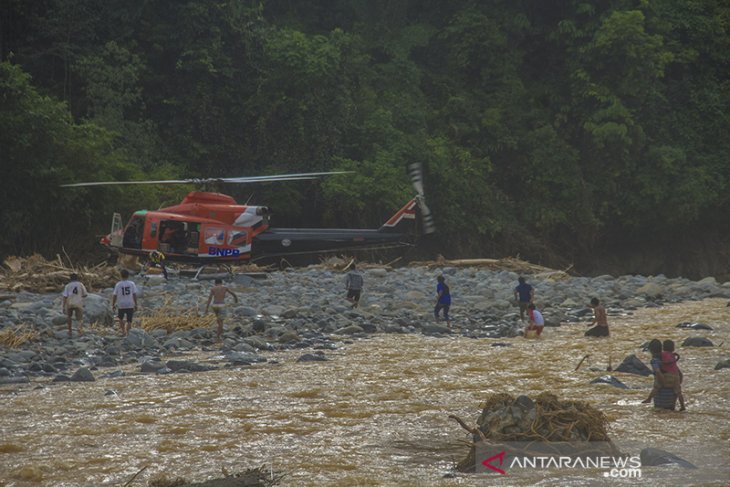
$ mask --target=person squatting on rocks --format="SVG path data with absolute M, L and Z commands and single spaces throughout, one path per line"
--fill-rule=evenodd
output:
M 214 287 L 211 289 L 206 306 L 205 314 L 207 314 L 212 300 L 212 308 L 217 320 L 217 337 L 220 342 L 223 330 L 223 320 L 225 316 L 225 300 L 226 294 L 231 294 L 233 297 L 236 303 L 238 303 L 238 299 L 237 295 L 224 285 L 222 279 L 216 278 Z
M 450 288 L 445 282 L 444 275 L 437 276 L 437 298 L 434 310 L 435 319 L 439 321 L 439 313 L 443 308 L 443 317 L 449 328 L 451 327 L 450 323 L 449 312 L 451 301 Z
M 591 299 L 590 306 L 593 310 L 594 318 L 587 326 L 595 325 L 594 327 L 589 329 L 585 332 L 585 336 L 605 337 L 609 337 L 609 329 L 607 319 L 607 314 L 605 308 L 600 303 L 598 298 L 595 297 Z
M 72 318 L 75 313 L 78 323 L 78 331 L 79 335 L 83 335 L 83 298 L 88 296 L 87 290 L 83 284 L 78 281 L 78 276 L 75 272 L 70 275 L 70 281 L 65 287 L 62 293 L 63 299 L 63 312 L 67 317 L 68 336 L 72 338 Z
M 166 268 L 164 262 L 166 258 L 163 252 L 155 250 L 150 253 L 149 258 L 148 267 L 156 267 L 161 269 L 163 273 L 165 280 L 168 280 L 168 273 Z
M 544 328 L 544 318 L 540 311 L 536 307 L 534 303 L 530 303 L 528 307 L 529 324 L 525 331 L 525 336 L 527 336 L 527 331 L 535 330 L 537 336 L 540 336 Z
M 533 302 L 534 296 L 534 289 L 531 285 L 527 283 L 524 277 L 518 277 L 518 285 L 514 289 L 514 294 L 515 298 L 518 303 L 520 312 L 520 318 L 522 322 L 524 320 L 525 313 L 528 309 L 529 304 Z
M 137 308 L 137 288 L 134 282 L 129 279 L 129 273 L 126 269 L 122 269 L 121 274 L 122 280 L 116 283 L 113 293 L 112 300 L 112 309 L 118 307 L 117 317 L 122 331 L 122 336 L 126 336 L 130 332 L 133 315 Z M 126 316 L 126 327 L 124 320 Z
M 679 401 L 681 411 L 685 410 L 685 402 L 681 387 L 683 380 L 683 375 L 681 371 L 677 366 L 677 362 L 680 358 L 678 354 L 674 352 L 675 348 L 675 343 L 671 340 L 665 340 L 663 343 L 663 350 L 660 355 L 661 359 L 660 367 L 663 383 L 662 385 L 655 379 L 652 390 L 648 398 L 641 403 L 650 403 L 659 393 L 662 387 L 671 388 Z
M 354 262 L 351 269 L 347 274 L 345 280 L 345 285 L 347 292 L 346 299 L 352 303 L 352 307 L 354 308 L 358 307 L 364 282 L 363 276 L 362 275 L 357 268 Z

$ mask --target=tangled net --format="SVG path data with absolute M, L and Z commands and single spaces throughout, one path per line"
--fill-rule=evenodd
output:
M 475 471 L 475 444 L 480 441 L 486 443 L 513 442 L 541 442 L 545 443 L 562 442 L 611 442 L 606 429 L 608 420 L 604 414 L 586 402 L 580 401 L 561 401 L 553 394 L 544 391 L 533 400 L 525 396 L 516 397 L 505 393 L 492 394 L 484 403 L 482 412 L 477 421 L 477 426 L 473 428 L 454 415 L 449 416 L 473 435 L 473 442 L 469 455 L 457 465 L 457 470 L 465 472 Z

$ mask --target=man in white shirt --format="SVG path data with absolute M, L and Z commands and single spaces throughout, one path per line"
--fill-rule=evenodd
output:
M 62 294 L 63 298 L 63 311 L 67 318 L 68 336 L 72 338 L 72 320 L 74 313 L 78 322 L 78 331 L 79 335 L 83 335 L 83 298 L 88 296 L 87 290 L 83 284 L 78 281 L 78 276 L 75 272 L 70 275 L 70 281 L 65 287 Z
M 126 336 L 131 328 L 131 324 L 134 312 L 137 308 L 137 289 L 135 283 L 129 280 L 129 273 L 125 268 L 121 272 L 122 280 L 116 283 L 113 293 L 112 300 L 112 308 L 118 307 L 118 311 L 117 315 L 123 336 Z M 126 316 L 126 327 L 124 322 Z

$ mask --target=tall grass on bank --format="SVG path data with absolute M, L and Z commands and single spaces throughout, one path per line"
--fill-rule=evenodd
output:
M 29 342 L 35 341 L 39 339 L 40 333 L 31 326 L 33 325 L 23 324 L 12 327 L 7 327 L 1 330 L 0 331 L 0 346 L 7 348 L 11 348 L 16 349 Z

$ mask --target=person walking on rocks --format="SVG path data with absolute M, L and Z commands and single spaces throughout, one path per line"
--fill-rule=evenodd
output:
M 514 289 L 514 294 L 515 298 L 518 303 L 520 312 L 520 317 L 521 321 L 524 321 L 525 313 L 527 312 L 529 304 L 533 302 L 534 296 L 534 289 L 531 285 L 527 283 L 524 277 L 518 277 L 518 285 Z
M 355 263 L 353 263 L 350 271 L 346 274 L 345 285 L 347 292 L 346 299 L 352 303 L 352 307 L 354 308 L 358 307 L 364 282 L 363 276 L 362 275 L 357 268 Z
M 585 332 L 585 336 L 605 337 L 609 337 L 609 330 L 606 311 L 603 305 L 601 305 L 598 298 L 594 297 L 591 301 L 590 307 L 593 308 L 594 318 L 588 326 L 596 325 L 594 327 L 589 329 Z
M 449 328 L 451 327 L 450 323 L 449 312 L 451 301 L 450 288 L 446 283 L 443 275 L 437 276 L 437 298 L 434 313 L 436 319 L 438 322 L 440 312 L 443 308 L 443 317 Z
M 121 274 L 122 280 L 116 283 L 113 293 L 112 300 L 112 309 L 118 308 L 117 315 L 123 336 L 127 336 L 130 330 L 134 312 L 136 311 L 138 303 L 137 300 L 137 288 L 134 282 L 129 279 L 129 273 L 127 269 L 122 269 Z M 126 326 L 124 321 L 126 317 Z
M 68 337 L 72 338 L 72 321 L 74 313 L 78 322 L 78 331 L 79 335 L 83 335 L 83 298 L 88 296 L 87 290 L 83 284 L 78 281 L 78 276 L 75 272 L 70 275 L 70 281 L 65 287 L 62 293 L 63 299 L 63 312 L 67 317 Z
M 222 279 L 218 278 L 215 281 L 215 286 L 211 289 L 205 311 L 207 315 L 212 300 L 212 306 L 217 322 L 217 337 L 220 342 L 223 330 L 223 321 L 225 314 L 225 300 L 226 294 L 231 294 L 233 297 L 236 303 L 238 303 L 237 295 L 224 285 Z

